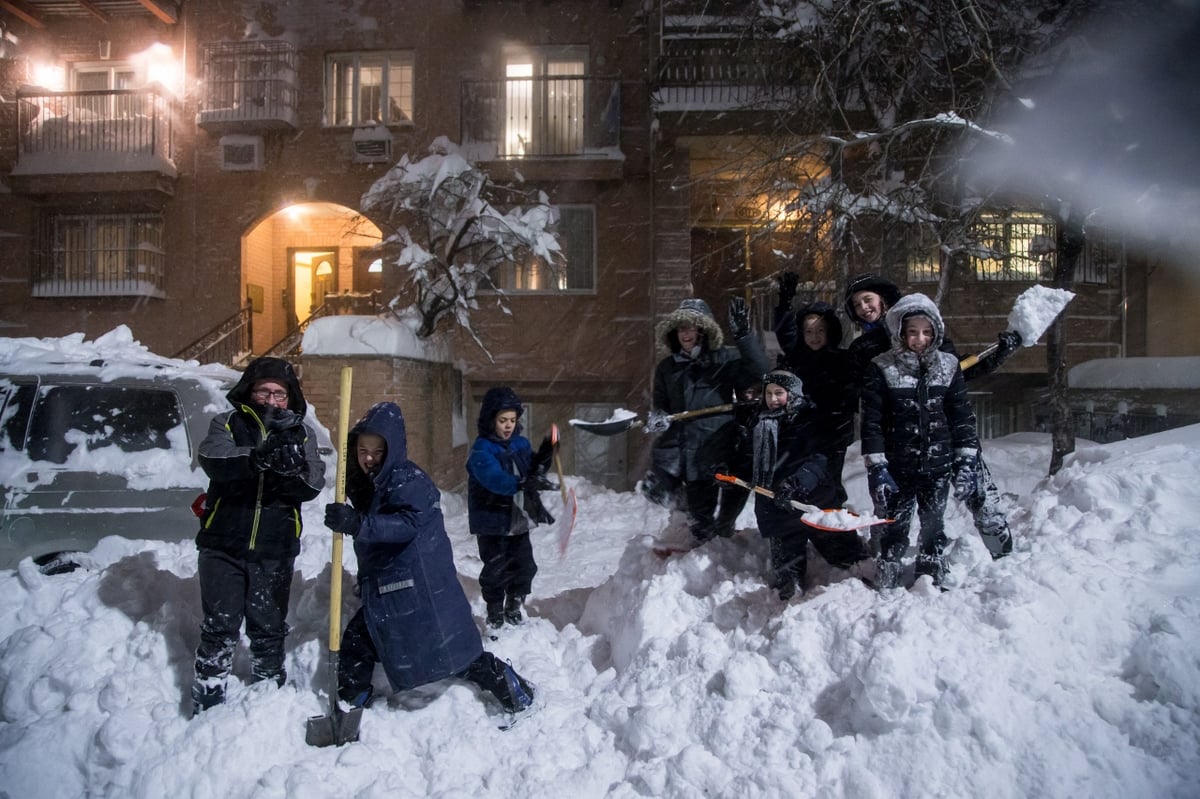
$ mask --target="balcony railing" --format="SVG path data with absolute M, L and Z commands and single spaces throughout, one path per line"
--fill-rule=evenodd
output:
M 796 48 L 776 40 L 767 32 L 757 31 L 747 26 L 745 17 L 691 13 L 664 13 L 659 34 L 652 99 L 660 110 L 689 110 L 703 108 L 779 107 L 792 101 L 800 88 L 812 82 L 811 67 L 798 57 Z
M 566 76 L 486 81 L 464 81 L 461 85 L 462 142 L 476 153 L 481 160 L 557 157 L 614 157 L 620 153 L 620 84 L 619 80 Z
M 200 109 L 197 116 L 197 124 L 205 129 L 217 131 L 296 128 L 296 53 L 293 44 L 277 40 L 209 44 L 204 49 L 204 79 Z
M 140 89 L 63 92 L 18 92 L 19 154 L 13 175 L 155 171 L 175 176 L 173 160 L 174 135 L 170 97 L 158 87 Z

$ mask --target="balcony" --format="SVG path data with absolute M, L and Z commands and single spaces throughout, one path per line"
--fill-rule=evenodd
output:
M 298 128 L 296 109 L 296 51 L 291 43 L 272 41 L 251 41 L 207 45 L 204 49 L 204 80 L 200 107 L 196 121 L 198 126 L 213 133 L 255 133 L 274 130 L 293 130 Z
M 29 194 L 51 194 L 126 191 L 145 191 L 172 196 L 177 173 L 173 160 L 174 135 L 171 98 L 159 86 L 142 89 L 59 92 L 21 90 L 17 92 L 18 124 L 18 158 L 12 173 L 14 191 Z
M 744 21 L 700 15 L 665 16 L 660 32 L 651 101 L 656 111 L 694 111 L 781 110 L 792 106 L 800 89 L 812 83 L 811 69 L 797 57 L 795 49 L 745 27 Z
M 621 101 L 620 80 L 567 76 L 463 82 L 461 86 L 462 145 L 468 156 L 477 161 L 493 163 L 493 175 L 506 165 L 531 180 L 552 178 L 611 179 L 620 178 L 624 157 L 620 149 Z

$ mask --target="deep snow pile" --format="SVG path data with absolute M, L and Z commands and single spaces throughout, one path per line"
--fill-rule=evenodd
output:
M 985 443 L 989 467 L 1010 496 L 1017 552 L 994 564 L 956 503 L 950 512 L 952 591 L 918 588 L 881 595 L 813 558 L 807 596 L 784 605 L 762 584 L 766 547 L 753 529 L 664 561 L 647 550 L 653 536 L 679 534 L 680 522 L 635 494 L 610 492 L 579 481 L 580 519 L 565 562 L 547 537 L 536 541 L 541 564 L 527 622 L 487 645 L 538 683 L 545 707 L 507 733 L 495 729 L 496 710 L 465 683 L 446 681 L 376 703 L 365 713 L 361 742 L 320 750 L 304 745 L 305 718 L 325 713 L 328 539 L 319 523 L 323 499 L 306 507 L 307 532 L 293 592 L 287 686 L 280 691 L 232 681 L 230 703 L 189 721 L 184 710 L 199 614 L 193 547 L 109 538 L 93 552 L 95 570 L 45 578 L 25 562 L 18 571 L 0 572 L 0 793 L 14 796 L 616 796 L 799 796 L 1194 797 L 1200 774 L 1200 437 L 1199 426 L 1101 447 L 1084 443 L 1054 479 L 1042 479 L 1050 448 L 1047 435 L 1023 434 Z M 465 587 L 481 619 L 476 557 L 460 498 L 447 495 L 445 506 Z M 862 461 L 852 449 L 845 475 L 852 501 L 866 507 Z

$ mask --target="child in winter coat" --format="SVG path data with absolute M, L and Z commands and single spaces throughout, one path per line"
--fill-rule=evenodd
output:
M 920 524 L 915 575 L 929 575 L 935 585 L 942 586 L 946 574 L 944 512 L 952 479 L 956 498 L 962 499 L 976 486 L 979 446 L 974 415 L 957 358 L 938 349 L 944 336 L 944 324 L 935 304 L 923 294 L 911 294 L 898 301 L 886 314 L 886 324 L 893 337 L 893 348 L 874 359 L 866 375 L 862 393 L 862 450 L 876 515 L 894 519 L 884 530 L 879 540 L 876 583 L 880 589 L 895 588 L 899 582 L 901 559 L 907 548 L 911 521 L 915 510 Z
M 768 542 L 770 553 L 770 584 L 784 601 L 803 591 L 807 564 L 807 545 L 810 541 L 827 562 L 844 570 L 869 557 L 866 547 L 855 533 L 818 530 L 802 523 L 802 514 L 791 506 L 792 499 L 821 507 L 835 507 L 838 485 L 828 468 L 829 454 L 837 445 L 827 421 L 805 396 L 803 382 L 792 373 L 777 369 L 763 376 L 760 404 L 715 434 L 714 442 L 724 441 L 732 455 L 730 460 L 734 473 L 755 485 L 773 490 L 774 499 L 755 493 L 755 513 L 760 533 Z
M 250 645 L 252 682 L 269 681 L 281 686 L 285 683 L 284 644 L 288 628 L 286 621 L 295 558 L 300 549 L 301 504 L 316 497 L 324 484 L 325 465 L 318 453 L 315 433 L 303 422 L 307 406 L 294 368 L 285 360 L 267 357 L 252 361 L 227 396 L 234 409 L 215 416 L 198 450 L 198 460 L 210 480 L 196 542 L 198 550 L 198 575 L 203 615 L 195 661 L 192 694 L 194 714 L 222 703 L 243 623 Z
M 828 469 L 838 488 L 833 505 L 841 508 L 848 498 L 841 479 L 847 447 L 854 441 L 854 418 L 858 404 L 858 387 L 849 353 L 840 347 L 842 327 L 833 306 L 823 302 L 814 302 L 795 312 L 789 310 L 777 314 L 776 335 L 782 350 L 778 362 L 779 367 L 793 373 L 802 380 L 805 393 L 833 431 L 834 445 L 830 452 Z
M 884 316 L 900 299 L 902 293 L 894 283 L 878 275 L 868 273 L 857 276 L 849 282 L 845 297 L 846 312 L 863 333 L 852 342 L 848 350 L 855 379 L 860 386 L 873 359 L 891 349 L 891 337 L 884 322 Z M 976 486 L 962 500 L 972 515 L 976 529 L 994 560 L 1011 554 L 1013 542 L 1012 534 L 1000 504 L 1000 493 L 981 455 L 976 464 Z M 1000 367 L 1022 343 L 1020 335 L 1014 331 L 1003 331 L 998 336 L 998 347 L 993 353 L 962 372 L 966 382 L 990 374 Z M 943 337 L 939 349 L 958 358 L 957 350 L 949 338 Z
M 508 386 L 488 389 L 483 399 L 477 423 L 478 434 L 468 458 L 468 510 L 470 533 L 476 536 L 480 558 L 483 564 L 479 577 L 480 590 L 486 605 L 486 623 L 493 628 L 523 622 L 522 608 L 537 570 L 529 533 L 537 524 L 548 524 L 555 521 L 542 504 L 538 491 L 555 487 L 544 477 L 554 450 L 548 437 L 534 455 L 528 439 L 521 435 L 523 406 L 517 394 Z
M 698 454 L 708 438 L 731 419 L 728 413 L 706 415 L 671 424 L 665 417 L 673 414 L 730 404 L 747 385 L 754 384 L 770 365 L 759 338 L 751 332 L 749 312 L 742 298 L 732 300 L 729 307 L 729 326 L 736 348 L 723 346 L 725 338 L 707 303 L 697 297 L 681 300 L 680 305 L 656 326 L 656 337 L 668 353 L 656 366 L 653 381 L 653 411 L 648 415 L 645 432 L 659 434 L 651 450 L 652 467 L 641 483 L 641 490 L 650 500 L 666 506 L 681 487 L 685 494 L 689 529 L 696 543 L 731 535 L 745 496 L 731 498 L 701 465 Z
M 359 568 L 358 581 L 362 605 L 348 623 L 343 637 L 338 667 L 339 697 L 353 706 L 366 707 L 373 695 L 372 675 L 377 662 L 382 664 L 393 690 L 406 690 L 451 676 L 466 679 L 494 696 L 510 714 L 531 708 L 535 689 L 506 663 L 485 651 L 466 596 L 460 584 L 440 505 L 440 492 L 426 473 L 408 458 L 406 431 L 400 407 L 386 401 L 373 406 L 348 435 L 347 494 L 350 503 L 329 503 L 325 510 L 325 526 L 353 537 Z

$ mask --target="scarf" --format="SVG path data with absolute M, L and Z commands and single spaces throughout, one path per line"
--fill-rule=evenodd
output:
M 777 460 L 779 421 L 786 414 L 784 408 L 773 410 L 761 410 L 753 429 L 753 472 L 752 483 L 759 486 L 769 486 L 773 484 L 774 473 Z

